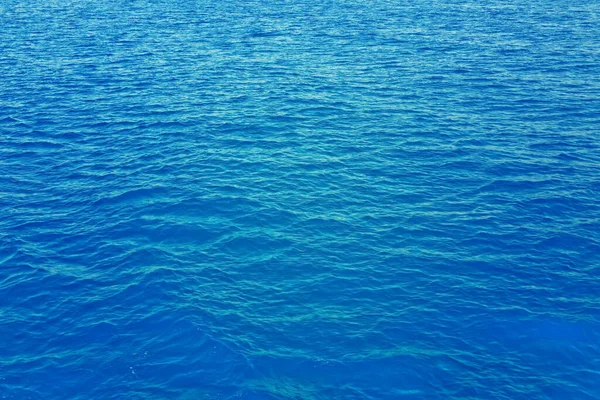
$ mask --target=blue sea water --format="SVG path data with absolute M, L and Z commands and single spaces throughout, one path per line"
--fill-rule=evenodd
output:
M 313 0 L 0 1 L 0 399 L 600 399 L 600 3 L 595 0 Z

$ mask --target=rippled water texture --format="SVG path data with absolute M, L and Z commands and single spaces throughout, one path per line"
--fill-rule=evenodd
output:
M 0 399 L 28 399 L 599 399 L 600 395 L 600 5 L 596 0 L 236 1 L 27 1 L 3 0 L 0 9 Z

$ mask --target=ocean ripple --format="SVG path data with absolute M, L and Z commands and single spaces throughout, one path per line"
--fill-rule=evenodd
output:
M 4 399 L 548 399 L 600 399 L 600 41 L 599 6 L 593 1 L 354 1 L 136 2 L 92 0 L 38 3 L 6 0 L 0 6 L 0 397 Z

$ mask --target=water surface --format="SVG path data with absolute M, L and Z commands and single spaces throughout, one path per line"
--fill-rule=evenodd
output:
M 0 398 L 9 399 L 600 399 L 600 4 L 588 0 L 294 1 L 4 1 L 0 5 Z

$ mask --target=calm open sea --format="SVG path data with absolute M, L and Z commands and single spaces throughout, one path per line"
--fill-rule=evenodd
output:
M 0 399 L 203 399 L 294 400 L 491 399 L 600 399 L 600 3 L 596 0 L 230 0 L 77 0 L 26 1 L 4 0 L 0 2 Z

